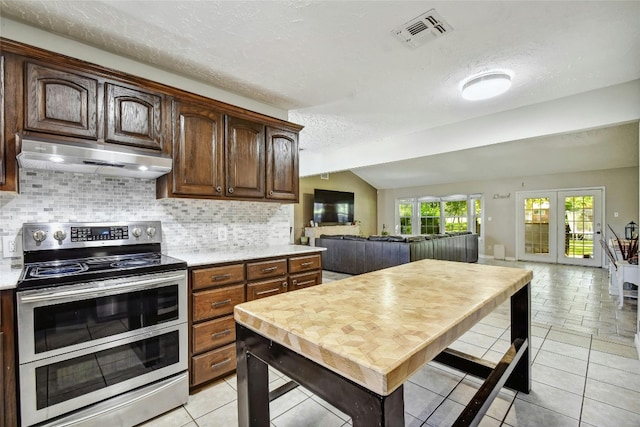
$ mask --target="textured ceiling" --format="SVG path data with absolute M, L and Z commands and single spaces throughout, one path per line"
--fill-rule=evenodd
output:
M 480 120 L 509 112 L 526 114 L 528 106 L 543 105 L 591 91 L 640 80 L 640 2 L 636 1 L 516 1 L 510 2 L 476 1 L 419 2 L 413 1 L 10 1 L 0 0 L 1 15 L 115 53 L 211 84 L 237 94 L 288 110 L 290 120 L 306 126 L 300 137 L 302 174 L 352 169 L 377 188 L 417 185 L 456 179 L 427 156 L 458 149 L 457 160 L 465 165 L 472 148 L 483 144 L 487 150 L 500 150 L 494 143 L 505 142 L 487 130 L 481 138 L 469 138 L 455 146 L 446 138 L 424 138 L 425 130 L 477 126 Z M 464 101 L 459 95 L 459 82 L 467 76 L 494 68 L 509 69 L 514 73 L 512 90 L 497 99 L 479 102 Z M 434 7 L 454 31 L 415 49 L 408 48 L 392 35 L 393 29 Z M 615 116 L 607 123 L 582 117 L 575 130 L 619 125 Z M 518 121 L 520 139 L 539 138 L 545 132 L 527 127 Z M 419 173 L 430 160 L 438 179 Z M 622 167 L 620 163 L 599 161 L 597 167 Z M 579 139 L 595 139 L 594 132 L 579 132 Z M 588 158 L 599 159 L 595 151 L 581 150 Z M 552 172 L 539 165 L 531 174 Z M 558 137 L 555 144 L 568 144 L 566 137 Z M 527 175 L 526 164 L 516 172 Z M 510 148 L 511 156 L 523 155 Z M 583 168 L 594 167 L 585 159 Z

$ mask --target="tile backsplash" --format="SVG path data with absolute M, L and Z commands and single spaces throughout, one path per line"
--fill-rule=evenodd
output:
M 184 199 L 155 199 L 156 187 L 155 180 L 124 177 L 112 177 L 71 173 L 20 169 L 20 194 L 0 192 L 0 236 L 15 237 L 21 233 L 22 224 L 28 222 L 98 222 L 144 220 L 158 220 L 162 222 L 163 232 L 162 252 L 201 252 L 215 250 L 226 250 L 256 245 L 288 244 L 290 240 L 290 205 L 274 203 Z M 219 241 L 217 230 L 221 226 L 227 227 L 227 241 Z

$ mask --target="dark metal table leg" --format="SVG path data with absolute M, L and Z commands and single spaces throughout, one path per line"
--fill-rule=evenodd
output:
M 404 427 L 404 406 L 403 385 L 387 396 L 381 396 L 363 387 L 279 344 L 237 323 L 236 324 L 237 373 L 238 385 L 238 410 L 240 427 L 269 426 L 269 410 L 268 371 L 265 362 L 350 416 L 354 427 Z
M 526 340 L 529 344 L 510 376 L 505 385 L 509 388 L 527 393 L 531 391 L 531 375 L 530 371 L 531 363 L 531 322 L 530 299 L 530 282 L 527 285 L 514 294 L 511 298 L 511 342 L 513 343 L 518 338 Z
M 247 346 L 245 341 L 241 340 L 236 340 L 237 366 L 236 370 L 237 376 L 238 410 L 238 423 L 239 427 L 270 427 L 269 398 L 268 373 L 267 364 L 247 351 Z

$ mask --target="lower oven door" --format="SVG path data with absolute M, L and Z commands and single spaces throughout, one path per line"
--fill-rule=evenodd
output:
M 185 372 L 187 368 L 187 323 L 151 331 L 123 339 L 20 365 L 21 420 L 23 426 L 30 426 L 124 393 Z

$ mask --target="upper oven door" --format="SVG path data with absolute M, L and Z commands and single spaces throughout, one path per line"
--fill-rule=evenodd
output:
M 187 276 L 185 270 L 176 271 L 62 286 L 17 292 L 17 305 L 19 360 L 21 364 L 128 337 L 137 334 L 187 322 Z

